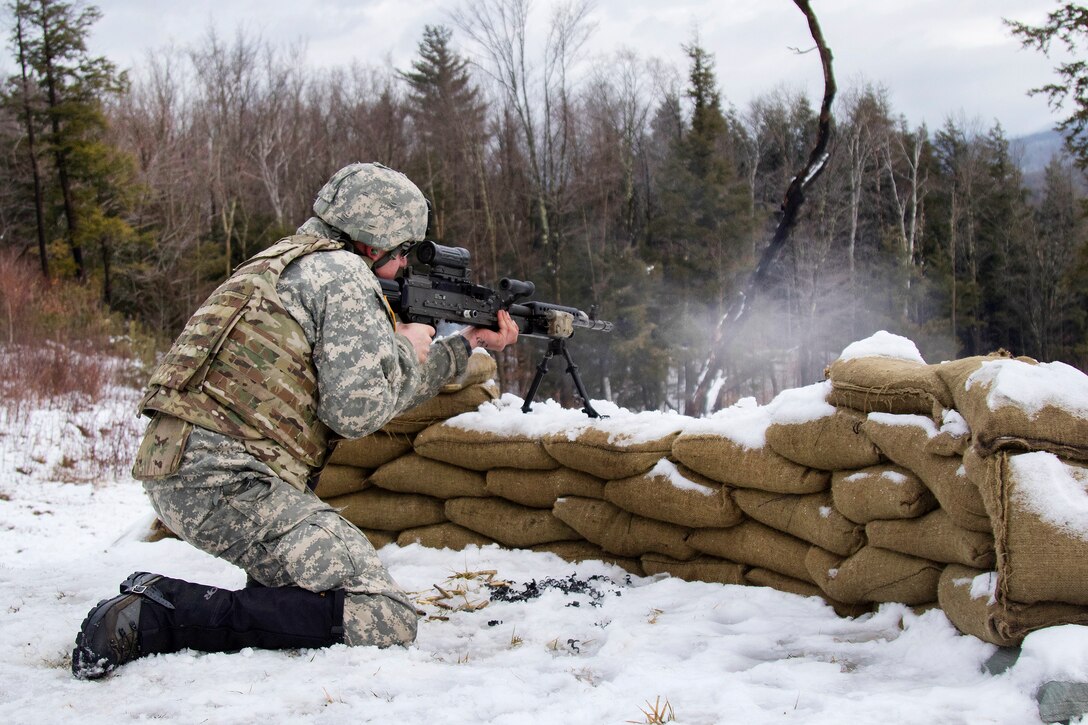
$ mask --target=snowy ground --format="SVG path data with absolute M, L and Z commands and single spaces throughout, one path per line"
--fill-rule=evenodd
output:
M 958 634 L 939 610 L 918 616 L 895 604 L 857 620 L 840 619 L 821 602 L 761 588 L 714 585 L 653 578 L 627 580 L 623 571 L 594 562 L 575 566 L 549 555 L 474 548 L 463 552 L 387 547 L 380 554 L 401 584 L 425 599 L 437 597 L 434 585 L 468 592 L 446 602 L 479 604 L 489 597 L 483 579 L 507 580 L 517 592 L 533 579 L 590 579 L 598 596 L 549 590 L 529 602 L 493 602 L 474 611 L 451 611 L 427 604 L 428 611 L 449 617 L 423 621 L 415 647 L 382 651 L 370 648 L 280 652 L 246 651 L 231 655 L 187 652 L 138 660 L 101 682 L 76 681 L 69 672 L 73 636 L 88 609 L 133 570 L 148 570 L 224 587 L 242 586 L 243 573 L 176 541 L 141 543 L 123 534 L 151 512 L 137 483 L 127 479 L 97 486 L 39 482 L 5 471 L 0 482 L 0 665 L 0 723 L 168 721 L 185 722 L 582 723 L 648 722 L 645 710 L 668 701 L 677 723 L 1038 723 L 1034 690 L 1054 665 L 1046 656 L 1025 656 L 1007 673 L 992 677 L 981 670 L 994 647 Z M 1083 668 L 1083 647 L 1072 663 Z
M 823 602 L 761 588 L 692 583 L 666 578 L 630 578 L 621 570 L 598 563 L 571 565 L 552 555 L 484 548 L 457 552 L 387 547 L 379 553 L 401 585 L 415 593 L 427 613 L 416 644 L 409 649 L 331 648 L 326 650 L 273 652 L 248 650 L 232 655 L 187 652 L 138 660 L 99 682 L 76 681 L 69 672 L 75 632 L 92 605 L 116 593 L 118 585 L 132 570 L 152 571 L 220 587 L 242 587 L 243 573 L 178 541 L 139 542 L 130 533 L 152 515 L 138 482 L 106 470 L 130 459 L 138 433 L 130 394 L 113 396 L 113 406 L 60 405 L 0 420 L 0 723 L 111 723 L 154 720 L 184 723 L 374 722 L 389 723 L 646 723 L 656 703 L 664 722 L 687 723 L 1039 723 L 1034 693 L 1046 679 L 1088 680 L 1088 627 L 1063 627 L 1030 635 L 1017 665 L 997 677 L 985 673 L 982 666 L 996 648 L 956 632 L 940 610 L 918 615 L 896 604 L 855 620 L 840 619 Z M 524 601 L 492 601 L 486 582 L 509 581 L 509 591 L 520 592 L 532 581 L 571 578 L 592 588 L 576 595 L 543 586 L 542 596 Z

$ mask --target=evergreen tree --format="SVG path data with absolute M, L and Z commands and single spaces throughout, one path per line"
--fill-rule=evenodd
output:
M 111 147 L 106 138 L 107 123 L 102 104 L 108 96 L 122 92 L 127 78 L 105 57 L 92 56 L 85 45 L 92 25 L 102 16 L 97 8 L 59 0 L 14 0 L 8 5 L 15 22 L 21 71 L 28 76 L 17 80 L 27 114 L 27 139 L 40 128 L 44 130 L 45 153 L 51 158 L 53 175 L 43 195 L 54 200 L 63 221 L 63 236 L 70 252 L 73 273 L 77 279 L 85 280 L 88 273 L 84 250 L 88 244 L 97 244 L 101 253 L 104 299 L 111 299 L 111 265 L 116 244 L 130 241 L 135 236 L 123 219 L 131 179 L 126 158 Z M 50 219 L 43 219 L 46 228 L 61 227 Z
M 1046 22 L 1037 26 L 1015 21 L 1005 21 L 1025 47 L 1034 48 L 1048 55 L 1053 43 L 1058 40 L 1073 59 L 1057 66 L 1059 81 L 1030 90 L 1031 94 L 1046 95 L 1052 108 L 1067 113 L 1058 125 L 1078 167 L 1083 171 L 1088 171 L 1088 64 L 1083 59 L 1083 53 L 1088 42 L 1088 9 L 1081 3 L 1067 2 L 1048 14 Z
M 445 27 L 427 25 L 418 47 L 418 58 L 412 62 L 412 70 L 400 73 L 409 86 L 408 105 L 417 144 L 410 169 L 431 200 L 434 208 L 433 231 L 436 238 L 463 246 L 472 247 L 471 251 L 486 251 L 493 257 L 494 227 L 486 217 L 477 225 L 474 200 L 487 197 L 482 155 L 485 113 L 477 88 L 473 85 L 466 60 L 454 52 L 451 46 L 452 31 Z

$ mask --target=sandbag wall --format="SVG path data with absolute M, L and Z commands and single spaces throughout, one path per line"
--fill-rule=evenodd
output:
M 570 560 L 602 559 L 639 574 L 667 573 L 684 579 L 769 586 L 797 594 L 822 596 L 843 615 L 859 614 L 882 602 L 942 607 L 958 629 L 998 644 L 1013 645 L 1034 629 L 1066 622 L 1088 623 L 1088 403 L 1088 377 L 1067 366 L 996 356 L 927 366 L 909 341 L 883 333 L 846 349 L 823 383 L 782 393 L 766 406 L 747 401 L 706 419 L 620 411 L 600 421 L 541 402 L 526 416 L 512 395 L 476 412 L 475 408 L 498 395 L 492 384 L 472 383 L 409 412 L 372 437 L 339 445 L 317 491 L 380 545 L 391 542 L 453 548 L 489 543 L 555 553 Z

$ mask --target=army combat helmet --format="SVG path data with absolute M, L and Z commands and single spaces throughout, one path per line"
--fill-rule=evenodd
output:
M 339 170 L 319 191 L 313 206 L 314 213 L 327 224 L 341 231 L 354 241 L 388 252 L 396 249 L 405 243 L 423 240 L 427 231 L 428 207 L 426 199 L 418 187 L 403 174 L 378 163 L 353 163 Z

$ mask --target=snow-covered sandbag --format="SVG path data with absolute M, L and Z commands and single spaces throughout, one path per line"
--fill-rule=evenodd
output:
M 1029 450 L 1046 450 L 1070 459 L 1088 461 L 1088 375 L 1061 362 L 1039 364 L 1027 358 L 982 357 L 966 359 L 943 364 L 939 371 L 955 397 L 956 407 L 966 420 L 972 432 L 975 445 L 987 453 L 1002 449 Z
M 897 602 L 909 605 L 922 605 L 937 601 L 938 584 L 943 565 L 934 562 L 867 545 L 847 559 L 814 546 L 807 553 L 805 564 L 809 575 L 828 597 L 848 603 L 880 602 Z
M 807 542 L 757 522 L 748 520 L 735 526 L 721 529 L 696 529 L 688 538 L 688 543 L 701 552 L 747 565 L 770 569 L 794 578 L 813 583 L 804 565 L 804 558 L 810 546 Z
M 642 474 L 654 467 L 657 462 L 670 454 L 673 440 L 678 436 L 677 430 L 645 441 L 639 437 L 612 433 L 597 427 L 583 429 L 572 437 L 565 433 L 561 433 L 547 437 L 544 441 L 545 450 L 561 464 L 585 472 L 603 479 L 619 479 Z
M 374 469 L 412 450 L 411 437 L 405 434 L 392 434 L 379 431 L 362 438 L 350 440 L 343 440 L 337 443 L 329 458 L 328 464 L 353 466 L 365 469 Z
M 489 495 L 485 485 L 485 477 L 482 473 L 428 458 L 412 453 L 395 459 L 377 469 L 370 477 L 369 481 L 378 487 L 395 492 L 423 494 L 443 499 L 470 496 L 483 497 Z
M 934 455 L 926 452 L 926 442 L 939 433 L 934 423 L 926 417 L 917 415 L 898 415 L 875 413 L 869 415 L 862 429 L 889 459 L 895 463 L 914 472 L 932 492 L 942 507 L 958 525 L 972 531 L 989 532 L 992 528 L 978 488 L 967 476 L 961 458 Z
M 576 496 L 592 498 L 603 498 L 605 481 L 582 471 L 578 471 L 567 467 L 561 467 L 551 470 L 527 470 L 515 468 L 499 468 L 486 471 L 486 488 L 488 493 L 530 507 L 550 509 L 558 498 L 566 496 Z
M 998 567 L 999 600 L 1031 604 L 1039 602 L 1063 602 L 1088 606 L 1088 466 L 1065 461 L 1047 451 L 1018 454 L 999 453 L 985 458 L 975 455 L 970 456 L 972 476 L 983 481 L 981 487 L 993 521 Z
M 1010 647 L 1018 645 L 1023 636 L 1011 636 L 1002 630 L 1000 611 L 993 594 L 997 573 L 955 564 L 946 567 L 939 580 L 939 602 L 942 609 L 954 626 L 962 632 L 999 646 Z
M 486 536 L 508 547 L 523 548 L 554 541 L 573 540 L 581 537 L 575 531 L 554 516 L 550 510 L 529 508 L 494 497 L 483 498 L 467 497 L 446 500 L 445 514 L 450 521 Z
M 689 581 L 699 581 L 715 583 L 741 585 L 746 583 L 743 565 L 716 557 L 699 556 L 689 561 L 680 561 L 658 554 L 646 554 L 641 557 L 642 566 L 647 575 L 664 573 Z
M 367 479 L 372 471 L 352 466 L 332 464 L 325 465 L 320 474 L 314 492 L 318 497 L 324 500 L 360 491 L 366 488 L 369 484 Z
M 937 501 L 925 484 L 912 472 L 905 468 L 894 465 L 879 465 L 855 471 L 838 471 L 833 474 L 831 486 L 832 499 L 836 509 L 850 520 L 862 524 L 875 520 L 916 518 L 938 507 Z
M 982 569 L 990 569 L 995 565 L 994 540 L 989 533 L 970 531 L 956 525 L 946 511 L 938 509 L 916 519 L 898 520 L 878 520 L 869 522 L 864 529 L 870 545 L 942 563 L 956 563 Z
M 744 516 L 733 500 L 730 488 L 662 458 L 648 473 L 608 482 L 604 488 L 604 498 L 624 510 L 642 516 L 686 527 L 728 527 L 740 522 Z
M 880 331 L 869 338 L 850 344 L 829 367 L 828 375 L 833 387 L 828 399 L 830 403 L 868 413 L 874 412 L 927 415 L 939 420 L 944 409 L 953 407 L 952 395 L 937 373 L 937 366 L 926 365 L 913 342 L 903 337 Z
M 678 560 L 688 560 L 694 558 L 697 552 L 686 541 L 689 529 L 632 514 L 606 501 L 579 497 L 565 497 L 556 501 L 553 511 L 555 515 L 587 540 L 618 556 L 629 557 L 638 557 L 648 553 L 659 553 Z
M 766 433 L 768 446 L 776 453 L 800 465 L 828 471 L 861 468 L 877 464 L 881 459 L 880 453 L 872 442 L 860 432 L 860 426 L 865 417 L 862 413 L 844 408 L 837 409 L 828 405 L 828 414 L 806 420 L 791 419 L 785 414 L 790 410 L 784 406 L 774 415 Z M 802 415 L 799 409 L 794 415 Z
M 766 490 L 781 493 L 812 493 L 826 489 L 830 481 L 830 473 L 796 464 L 767 447 L 766 432 L 771 423 L 772 407 L 758 406 L 753 399 L 746 399 L 729 408 L 718 412 L 711 417 L 689 424 L 674 442 L 672 448 L 672 459 L 713 480 L 736 486 Z
M 499 390 L 496 383 L 488 382 L 467 387 L 451 393 L 440 394 L 397 416 L 383 427 L 384 432 L 395 434 L 415 433 L 435 424 L 466 412 L 477 410 L 483 404 L 499 398 Z
M 510 466 L 532 470 L 548 470 L 558 468 L 560 464 L 545 451 L 542 440 L 528 433 L 515 430 L 502 431 L 464 427 L 459 423 L 465 416 L 459 416 L 455 421 L 434 425 L 421 432 L 414 441 L 415 452 L 423 456 L 473 470 L 481 471 Z
M 429 496 L 413 494 L 400 494 L 372 487 L 365 490 L 329 499 L 325 502 L 333 508 L 339 510 L 342 516 L 361 529 L 375 529 L 381 531 L 399 532 L 411 528 L 444 522 L 446 518 L 442 500 Z
M 739 507 L 751 518 L 775 529 L 844 556 L 854 553 L 865 544 L 864 527 L 849 520 L 834 508 L 830 491 L 800 496 L 770 493 L 753 489 L 738 489 L 734 495 Z
M 476 532 L 451 522 L 443 523 L 409 529 L 400 533 L 396 540 L 397 545 L 402 547 L 414 544 L 436 549 L 449 549 L 459 551 L 471 545 L 482 546 L 496 543 L 492 539 Z

